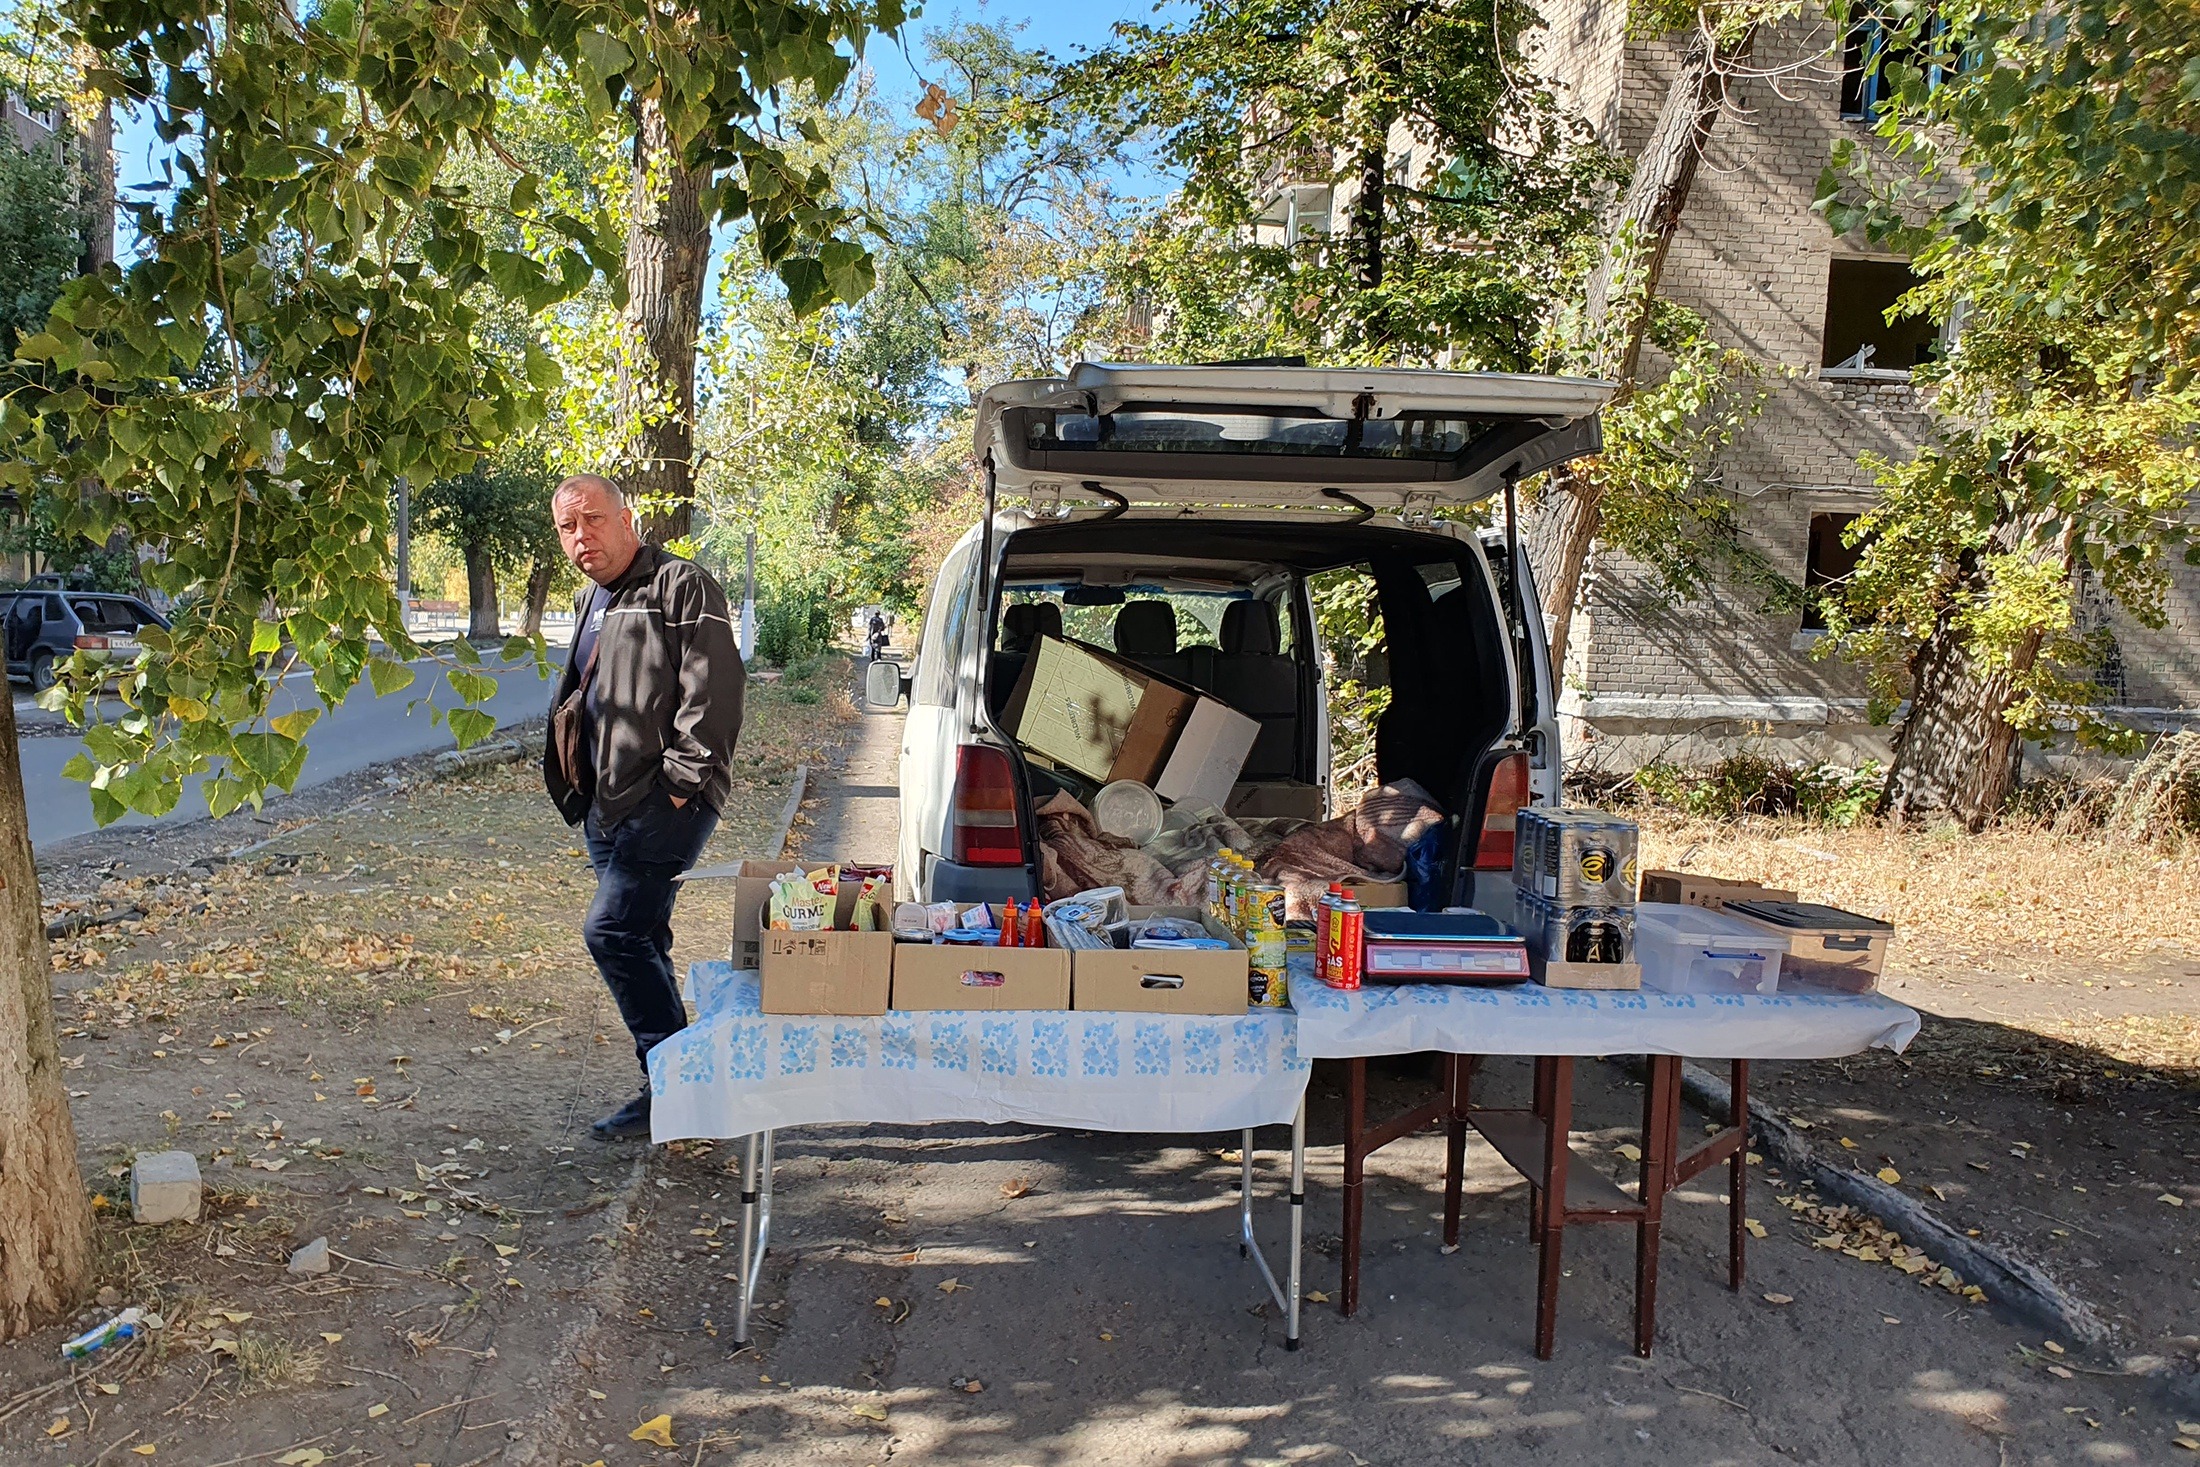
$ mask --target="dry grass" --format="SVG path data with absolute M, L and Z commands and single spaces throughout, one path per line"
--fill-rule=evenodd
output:
M 1643 823 L 1643 869 L 1676 867 L 1796 889 L 1804 900 L 1825 902 L 1892 921 L 1907 942 L 1969 957 L 2002 954 L 2118 966 L 2179 955 L 2200 955 L 2200 902 L 2194 902 L 2184 864 L 2156 849 L 2095 833 L 2066 835 L 2041 826 L 2003 825 L 1979 835 L 1867 823 L 1839 830 L 1780 816 L 1720 821 L 1651 808 L 1636 812 Z

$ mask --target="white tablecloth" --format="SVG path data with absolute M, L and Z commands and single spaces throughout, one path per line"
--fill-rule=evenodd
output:
M 1372 986 L 1356 991 L 1333 990 L 1315 980 L 1295 955 L 1290 989 L 1299 1020 L 1298 1048 L 1307 1058 L 1349 1058 L 1428 1051 L 1486 1055 L 1674 1055 L 1702 1059 L 1817 1059 L 1847 1056 L 1875 1047 L 1901 1052 L 1917 1034 L 1921 1023 L 1915 1011 L 1883 995 L 1755 994 L 1677 994 L 1549 989 L 1533 983 L 1492 987 L 1437 985 Z
M 1257 1011 L 1240 1018 L 1097 1012 L 898 1012 L 867 1018 L 764 1016 L 758 974 L 720 961 L 693 964 L 687 982 L 697 1020 L 650 1052 L 653 1140 L 737 1137 L 768 1129 L 826 1123 L 1019 1122 L 1121 1132 L 1199 1133 L 1292 1122 L 1307 1083 L 1308 1064 L 1296 1045 L 1296 1017 L 1287 1010 Z

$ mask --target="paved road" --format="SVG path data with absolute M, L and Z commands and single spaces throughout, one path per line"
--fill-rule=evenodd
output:
M 423 662 L 414 686 L 377 699 L 364 682 L 345 703 L 323 717 L 308 736 L 309 753 L 299 788 L 348 774 L 377 763 L 455 746 L 449 730 L 432 722 L 426 709 L 408 710 L 432 685 L 433 665 Z M 61 776 L 64 765 L 83 748 L 80 740 L 59 736 L 24 736 L 19 741 L 30 830 L 34 847 L 43 848 L 97 829 L 84 786 Z M 546 708 L 550 689 L 522 666 L 502 674 L 500 690 L 487 706 L 502 727 L 542 715 Z M 139 826 L 203 818 L 208 808 L 194 778 L 176 809 L 158 823 L 138 815 L 126 816 L 122 825 Z M 308 678 L 294 676 L 277 697 L 277 712 L 317 705 Z M 11 686 L 19 722 L 50 721 L 19 686 Z M 447 707 L 457 701 L 443 684 L 436 702 Z M 552 648 L 552 657 L 562 663 L 564 649 Z

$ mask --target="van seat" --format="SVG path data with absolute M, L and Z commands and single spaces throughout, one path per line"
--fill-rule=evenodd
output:
M 1239 779 L 1248 781 L 1290 778 L 1296 775 L 1298 720 L 1298 676 L 1294 659 L 1280 653 L 1280 621 L 1275 604 L 1261 600 L 1233 601 L 1225 610 L 1220 631 L 1220 650 L 1214 660 L 1214 694 L 1241 713 L 1260 721 L 1261 729 Z
M 1045 636 L 1063 637 L 1063 625 L 1060 605 L 1051 602 L 1012 603 L 1003 611 L 1001 649 L 993 654 L 987 693 L 989 705 L 995 719 L 1000 718 L 1040 639 Z
M 1118 654 L 1138 665 L 1181 683 L 1190 683 L 1192 657 L 1178 651 L 1175 609 L 1166 602 L 1156 600 L 1126 601 L 1118 610 L 1113 626 L 1113 640 Z

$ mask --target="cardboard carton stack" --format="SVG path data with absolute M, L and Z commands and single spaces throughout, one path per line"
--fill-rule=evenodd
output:
M 1635 823 L 1586 809 L 1529 809 L 1520 811 L 1516 826 L 1514 866 L 1515 916 L 1526 937 L 1532 976 L 1545 986 L 1598 989 L 1638 989 L 1642 970 L 1634 952 L 1638 833 Z
M 1163 800 L 1195 809 L 1225 806 L 1260 730 L 1259 723 L 1216 699 L 1087 644 L 1046 635 L 1039 642 L 1005 708 L 1003 722 L 1027 755 L 1099 785 L 1130 780 L 1151 787 Z

